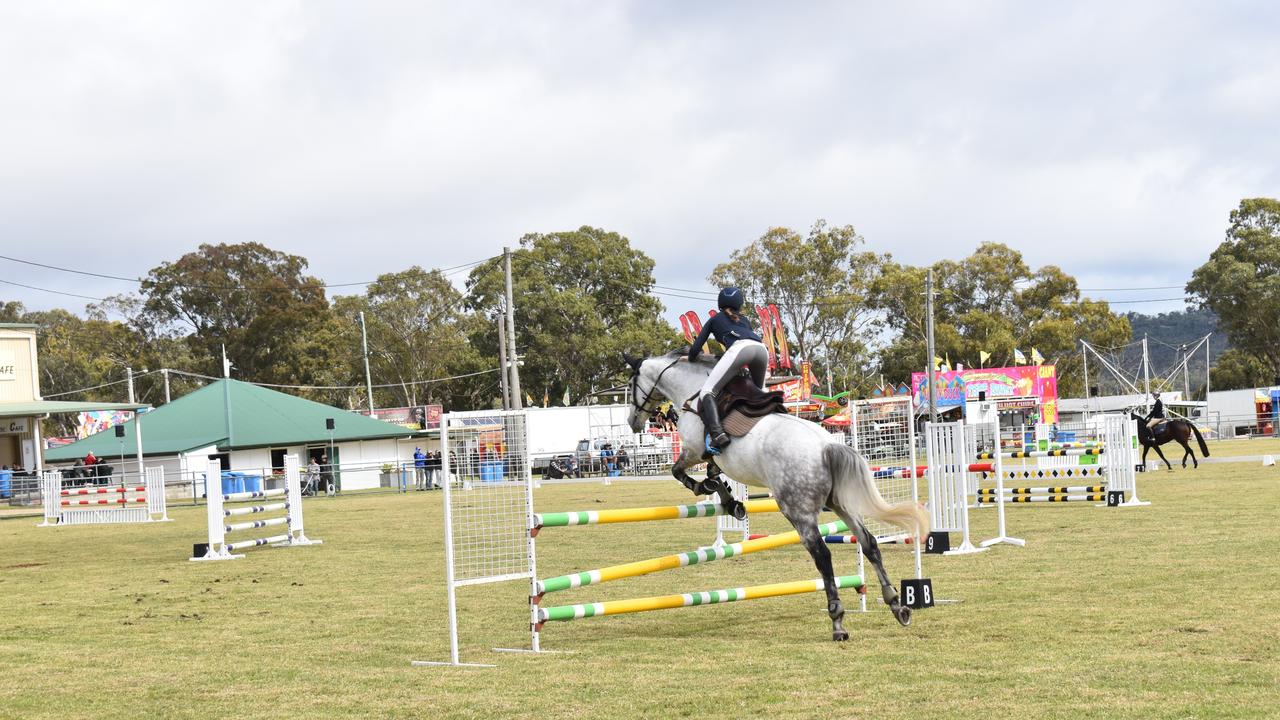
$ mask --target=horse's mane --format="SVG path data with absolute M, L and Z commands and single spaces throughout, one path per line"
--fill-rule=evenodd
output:
M 701 353 L 695 363 L 708 369 L 714 368 L 718 360 L 715 356 L 707 353 Z M 660 357 L 667 360 L 677 360 L 688 355 L 688 350 L 675 349 Z

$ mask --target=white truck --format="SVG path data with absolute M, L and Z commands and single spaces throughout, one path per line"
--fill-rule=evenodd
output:
M 615 448 L 623 446 L 633 435 L 628 423 L 631 406 L 623 404 L 538 408 L 527 408 L 527 426 L 529 449 L 534 476 L 545 475 L 552 459 L 558 456 L 570 456 L 584 473 L 598 460 L 600 450 L 605 442 L 613 443 Z

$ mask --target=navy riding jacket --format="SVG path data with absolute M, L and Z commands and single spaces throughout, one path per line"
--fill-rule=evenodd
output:
M 736 321 L 730 319 L 727 313 L 721 312 L 707 321 L 690 349 L 689 356 L 690 361 L 696 361 L 708 338 L 712 335 L 727 349 L 736 341 L 740 339 L 750 339 L 760 343 L 761 339 L 756 333 L 746 316 L 740 315 Z

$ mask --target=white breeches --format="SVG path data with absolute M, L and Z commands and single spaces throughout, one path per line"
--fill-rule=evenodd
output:
M 743 339 L 735 341 L 713 369 L 699 392 L 698 399 L 707 394 L 717 394 L 744 366 L 749 369 L 754 383 L 763 389 L 768 367 L 768 351 L 760 341 Z

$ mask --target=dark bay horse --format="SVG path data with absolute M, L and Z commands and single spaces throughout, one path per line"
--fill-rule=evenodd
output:
M 1147 451 L 1153 447 L 1170 471 L 1172 466 L 1162 452 L 1159 446 L 1173 440 L 1177 441 L 1185 450 L 1181 466 L 1185 468 L 1187 457 L 1192 459 L 1194 467 L 1198 467 L 1198 461 L 1188 442 L 1189 438 L 1194 434 L 1203 457 L 1209 457 L 1210 453 L 1200 432 L 1191 422 L 1178 418 L 1167 420 L 1156 428 L 1157 432 L 1153 434 L 1143 417 L 1131 412 L 1131 418 L 1137 421 L 1139 440 L 1143 447 L 1142 463 L 1145 467 Z

